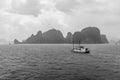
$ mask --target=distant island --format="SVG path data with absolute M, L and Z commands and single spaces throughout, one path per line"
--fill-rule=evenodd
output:
M 33 34 L 25 40 L 24 39 L 21 43 L 20 41 L 16 39 L 14 40 L 14 44 L 61 44 L 66 43 L 70 44 L 74 42 L 74 43 L 78 44 L 76 43 L 89 44 L 102 44 L 109 43 L 107 38 L 105 34 L 101 34 L 99 29 L 96 27 L 89 27 L 85 28 L 80 31 L 74 32 L 73 34 L 70 32 L 68 32 L 66 37 L 65 38 L 60 30 L 52 29 L 47 31 L 43 33 L 41 32 L 43 31 L 38 31 L 36 35 Z

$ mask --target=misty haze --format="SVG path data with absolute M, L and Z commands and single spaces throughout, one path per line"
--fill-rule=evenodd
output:
M 0 80 L 120 80 L 120 38 L 119 33 L 120 27 L 120 7 L 120 0 L 0 0 Z

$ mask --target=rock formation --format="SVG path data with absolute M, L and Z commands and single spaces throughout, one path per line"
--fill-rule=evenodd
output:
M 109 41 L 107 39 L 106 35 L 102 34 L 101 37 L 102 43 L 109 43 Z
M 68 32 L 66 38 L 66 43 L 72 43 L 72 40 L 73 36 L 71 32 Z
M 20 43 L 16 38 L 14 41 L 14 44 L 20 44 Z
M 84 28 L 81 32 L 84 37 L 83 42 L 86 43 L 97 43 L 95 44 L 99 43 L 102 43 L 101 38 L 100 30 L 98 28 L 94 27 L 86 27 L 88 28 Z
M 52 29 L 44 33 L 43 34 L 44 39 L 45 43 L 64 43 L 65 41 L 65 40 L 61 31 L 54 29 Z
M 49 30 L 43 33 L 40 31 L 38 31 L 36 35 L 32 34 L 32 35 L 22 42 L 19 42 L 16 38 L 14 41 L 15 44 L 35 44 L 50 43 L 57 43 L 55 44 L 60 43 L 73 43 L 71 42 L 78 43 L 83 43 L 88 44 L 86 43 L 93 44 L 108 43 L 108 41 L 105 35 L 101 35 L 100 32 L 100 30 L 98 28 L 94 27 L 86 27 L 88 28 L 84 28 L 80 33 L 80 31 L 76 32 L 72 35 L 72 33 L 70 32 L 68 32 L 66 38 L 64 38 L 62 32 L 58 30 L 54 29 Z

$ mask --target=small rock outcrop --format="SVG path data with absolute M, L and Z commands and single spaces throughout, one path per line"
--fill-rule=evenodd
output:
M 101 37 L 102 43 L 109 43 L 108 39 L 107 39 L 106 35 L 102 34 Z
M 20 44 L 20 43 L 16 38 L 14 41 L 14 44 Z
M 71 32 L 68 32 L 66 38 L 66 43 L 72 43 L 72 42 L 73 38 L 72 40 L 73 36 Z

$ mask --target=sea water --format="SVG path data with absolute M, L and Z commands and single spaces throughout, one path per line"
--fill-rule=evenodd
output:
M 84 46 L 89 48 L 91 51 L 91 53 L 89 54 L 83 54 L 75 53 L 71 52 L 72 48 L 72 44 L 28 44 L 24 45 L 0 45 L 0 80 L 120 80 L 120 47 L 119 45 L 107 44 L 84 44 Z

